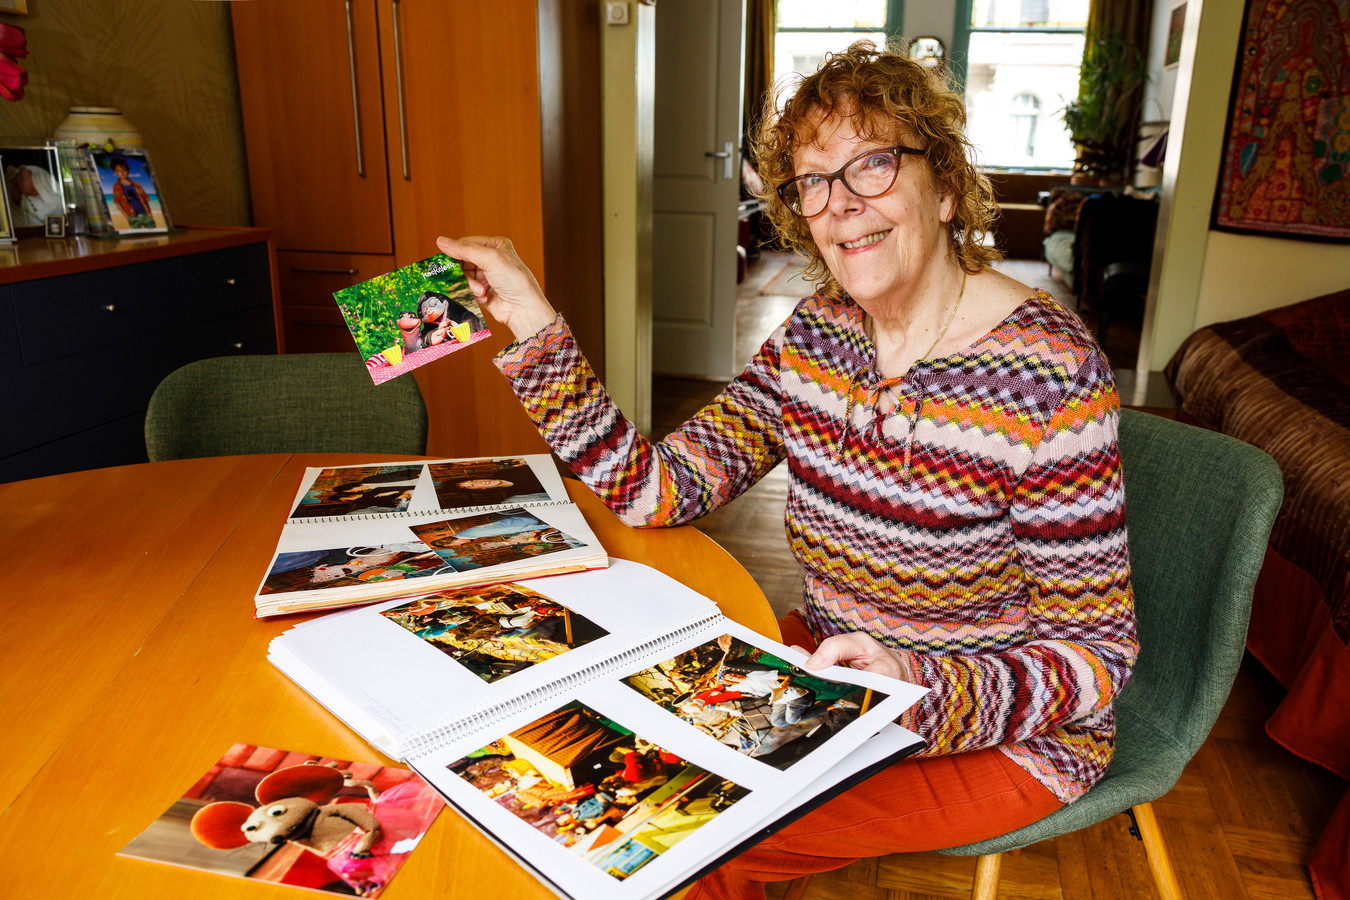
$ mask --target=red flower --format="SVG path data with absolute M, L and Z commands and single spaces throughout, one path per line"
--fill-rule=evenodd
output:
M 10 101 L 20 100 L 24 95 L 24 87 L 28 80 L 27 72 L 15 60 L 27 57 L 28 53 L 26 34 L 22 28 L 4 23 L 0 23 L 0 98 Z

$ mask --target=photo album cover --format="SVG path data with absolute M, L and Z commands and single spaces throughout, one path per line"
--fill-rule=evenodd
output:
M 488 337 L 491 333 L 458 261 L 443 254 L 438 254 L 336 292 L 334 297 L 375 384 L 382 383 Z
M 271 883 L 300 887 L 346 896 L 378 897 L 445 805 L 440 795 L 409 769 L 326 758 L 246 744 L 235 744 L 157 820 L 120 851 L 119 855 Z

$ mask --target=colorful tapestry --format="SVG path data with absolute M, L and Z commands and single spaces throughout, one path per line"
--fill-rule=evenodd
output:
M 1248 0 L 1228 119 L 1224 155 L 1212 226 L 1222 230 L 1331 241 L 1350 241 L 1350 0 Z

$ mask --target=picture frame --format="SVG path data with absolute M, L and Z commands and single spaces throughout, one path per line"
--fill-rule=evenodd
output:
M 45 224 L 45 236 L 49 238 L 64 238 L 66 233 L 66 217 L 61 214 L 46 215 Z
M 1183 2 L 1171 10 L 1165 52 L 1164 67 L 1171 69 L 1179 64 L 1187 3 Z
M 5 14 L 26 15 L 29 13 L 27 0 L 0 0 L 0 14 Z
M 114 232 L 119 235 L 139 235 L 169 232 L 171 226 L 148 153 L 144 148 L 119 147 L 111 151 L 91 146 L 86 149 L 89 160 L 99 177 L 103 204 Z
M 0 140 L 0 159 L 4 160 L 3 175 L 9 215 L 15 236 L 38 236 L 45 233 L 47 215 L 64 215 L 70 210 L 70 202 L 62 175 L 57 148 L 52 143 L 40 141 Z
M 16 239 L 14 228 L 11 217 L 7 190 L 0 190 L 0 244 L 6 244 L 13 243 Z M 4 171 L 4 162 L 3 155 L 0 155 L 0 177 Z

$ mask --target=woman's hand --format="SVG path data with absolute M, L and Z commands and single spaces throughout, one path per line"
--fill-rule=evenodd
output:
M 437 239 L 437 247 L 447 255 L 460 261 L 471 289 L 481 308 L 509 330 L 518 341 L 528 338 L 552 322 L 557 314 L 544 296 L 535 277 L 520 259 L 508 238 L 472 236 L 456 239 L 441 237 Z
M 832 665 L 840 665 L 897 678 L 914 683 L 918 683 L 902 660 L 874 638 L 863 632 L 853 632 L 829 637 L 822 641 L 814 652 L 804 663 L 807 669 L 816 670 Z

